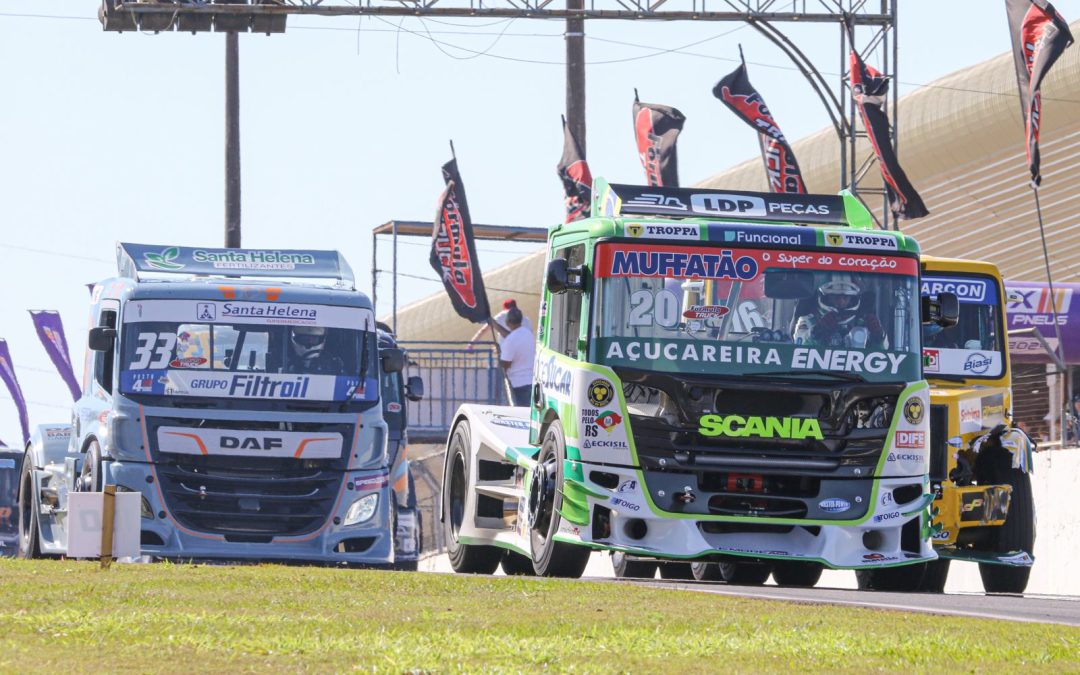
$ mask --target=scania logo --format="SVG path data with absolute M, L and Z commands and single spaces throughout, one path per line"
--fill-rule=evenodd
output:
M 769 438 L 775 437 L 799 440 L 809 438 L 823 441 L 823 436 L 817 419 L 792 417 L 766 417 L 731 415 L 724 416 L 712 414 L 701 416 L 699 423 L 699 433 L 704 436 L 717 436 L 742 437 L 755 436 Z
M 244 437 L 222 436 L 220 440 L 220 444 L 223 449 L 264 450 L 271 450 L 283 448 L 283 441 L 281 438 L 269 437 L 257 438 L 259 437 Z

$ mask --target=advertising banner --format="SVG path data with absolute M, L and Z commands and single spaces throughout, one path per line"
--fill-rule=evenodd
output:
M 74 373 L 67 343 L 59 313 L 55 311 L 31 311 L 30 312 L 35 329 L 41 342 L 61 377 L 67 386 L 74 400 L 78 400 L 81 396 L 81 388 Z
M 14 370 L 9 348 L 6 340 L 0 338 L 0 377 L 7 387 L 17 409 L 23 438 L 23 446 L 27 443 L 30 437 L 28 415 L 24 396 Z
M 749 81 L 746 66 L 744 61 L 733 71 L 720 80 L 713 89 L 713 94 L 733 112 L 758 133 L 762 141 L 762 150 L 771 192 L 781 193 L 807 193 L 795 155 L 760 94 Z
M 1011 282 L 1006 282 L 1006 312 L 1009 331 L 1025 331 L 1019 334 L 1009 336 L 1010 355 L 1013 360 L 1020 362 L 1039 362 L 1050 363 L 1051 359 L 1038 339 L 1031 334 L 1031 329 L 1037 329 L 1052 349 L 1058 345 L 1053 319 L 1053 305 L 1048 285 L 1044 282 Z M 1062 345 L 1063 357 L 1066 363 L 1080 364 L 1080 302 L 1075 304 L 1071 301 L 1080 293 L 1080 283 L 1055 283 L 1054 288 Z
M 562 122 L 564 134 L 564 147 L 562 156 L 557 166 L 557 172 L 562 182 L 565 196 L 566 215 L 564 224 L 583 218 L 589 217 L 591 209 L 591 199 L 592 179 L 591 172 L 577 141 L 564 118 Z
M 686 119 L 681 112 L 670 106 L 645 103 L 640 102 L 635 91 L 633 110 L 635 137 L 639 157 L 646 174 L 647 185 L 655 186 L 678 187 L 677 138 L 682 129 Z
M 1056 61 L 1073 40 L 1066 21 L 1047 0 L 1005 0 L 1013 49 L 1022 114 L 1024 120 L 1027 158 L 1033 183 L 1037 186 L 1041 181 L 1040 160 L 1038 143 L 1041 117 L 1041 82 Z
M 460 316 L 474 323 L 486 321 L 490 316 L 490 310 L 476 252 L 471 220 L 464 189 L 455 158 L 441 167 L 446 187 L 439 200 L 439 206 L 434 222 L 429 262 L 432 268 L 441 278 L 455 310 Z

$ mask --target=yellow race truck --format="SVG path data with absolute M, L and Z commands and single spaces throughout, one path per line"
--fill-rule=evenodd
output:
M 959 299 L 959 321 L 954 327 L 923 324 L 923 373 L 930 386 L 930 481 L 934 496 L 931 540 L 940 559 L 924 564 L 895 568 L 888 575 L 858 573 L 860 587 L 882 590 L 942 592 L 952 559 L 978 562 L 985 591 L 1019 593 L 1025 590 L 1033 561 L 1035 518 L 1031 481 L 1033 443 L 1022 431 L 1011 426 L 1011 379 L 1005 312 L 1005 290 L 998 267 L 986 262 L 922 256 L 921 294 L 927 301 L 946 291 Z

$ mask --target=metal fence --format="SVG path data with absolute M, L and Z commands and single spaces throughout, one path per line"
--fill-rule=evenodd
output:
M 479 343 L 469 349 L 467 343 L 430 341 L 418 342 L 404 341 L 398 344 L 408 352 L 409 360 L 408 375 L 418 375 L 423 378 L 425 390 L 423 401 L 408 404 L 410 442 L 430 440 L 444 441 L 456 409 L 463 403 L 478 403 L 492 405 L 505 405 L 507 400 L 503 374 L 500 369 L 494 344 Z

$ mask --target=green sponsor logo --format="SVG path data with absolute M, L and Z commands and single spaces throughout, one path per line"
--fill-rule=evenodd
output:
M 185 265 L 173 262 L 179 255 L 178 247 L 170 247 L 165 249 L 160 253 L 144 253 L 144 258 L 149 266 L 156 269 L 173 271 L 182 269 Z
M 779 438 L 800 440 L 808 438 L 824 440 L 818 421 L 812 418 L 778 417 L 767 417 L 731 415 L 725 416 L 710 414 L 702 416 L 699 422 L 699 433 L 704 436 L 746 437 L 753 436 L 768 438 Z

